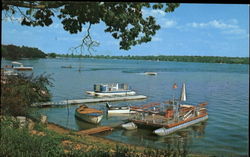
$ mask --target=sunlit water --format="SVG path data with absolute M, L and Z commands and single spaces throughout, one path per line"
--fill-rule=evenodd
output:
M 186 82 L 187 98 L 189 103 L 196 104 L 205 101 L 209 103 L 207 107 L 209 115 L 209 119 L 202 123 L 187 128 L 165 137 L 160 137 L 153 135 L 151 130 L 145 129 L 140 129 L 132 131 L 126 131 L 122 129 L 117 129 L 111 133 L 101 134 L 97 135 L 110 139 L 127 143 L 182 152 L 206 154 L 220 156 L 239 156 L 248 154 L 248 142 L 249 90 L 249 69 L 248 65 L 206 63 L 159 62 L 153 61 L 119 60 L 91 59 L 67 59 L 62 58 L 56 59 L 22 60 L 21 62 L 28 66 L 34 66 L 34 74 L 40 74 L 45 72 L 52 75 L 54 87 L 50 88 L 53 95 L 53 101 L 57 101 L 69 99 L 77 99 L 90 97 L 84 93 L 88 90 L 93 90 L 93 84 L 98 83 L 111 83 L 115 82 L 128 83 L 137 94 L 148 96 L 148 99 L 144 100 L 121 102 L 113 102 L 112 105 L 127 105 L 125 104 L 138 105 L 153 102 L 163 102 L 173 97 L 173 95 L 179 96 L 182 82 Z M 43 113 L 48 115 L 50 121 L 71 129 L 80 130 L 95 127 L 95 125 L 90 124 L 77 120 L 74 115 L 76 106 L 71 106 L 68 108 L 49 108 L 39 110 Z M 126 116 L 108 116 L 106 113 L 100 125 L 107 125 L 116 126 L 122 123 Z M 96 104 L 88 104 L 89 106 L 106 111 L 105 103 L 98 103 Z M 149 76 L 142 73 L 148 71 L 158 72 L 158 76 Z M 174 92 L 172 86 L 175 82 L 179 86 Z M 73 68 L 69 69 L 60 66 L 72 65 Z M 2 66 L 11 62 L 3 60 Z M 79 73 L 79 67 L 82 67 Z

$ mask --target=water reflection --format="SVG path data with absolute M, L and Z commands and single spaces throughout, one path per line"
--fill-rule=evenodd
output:
M 170 135 L 161 137 L 153 134 L 151 130 L 147 129 L 143 129 L 131 130 L 130 131 L 126 130 L 120 130 L 122 131 L 121 136 L 126 136 L 130 139 L 134 139 L 133 143 L 142 144 L 149 147 L 153 147 L 163 149 L 168 152 L 169 152 L 180 155 L 184 155 L 184 156 L 191 152 L 191 146 L 193 142 L 195 139 L 193 138 L 200 138 L 204 137 L 205 133 L 205 130 L 207 123 L 206 121 L 197 124 L 189 127 L 178 131 Z M 130 143 L 132 142 L 128 141 L 126 142 Z
M 76 117 L 75 118 L 75 122 L 78 130 L 84 130 L 94 128 L 100 126 L 99 124 L 94 124 L 90 123 L 80 120 Z

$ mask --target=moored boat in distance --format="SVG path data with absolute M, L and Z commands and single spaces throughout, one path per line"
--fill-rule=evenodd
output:
M 33 67 L 25 67 L 23 64 L 23 63 L 13 61 L 12 64 L 20 65 L 18 66 L 13 66 L 13 69 L 19 71 L 28 71 L 33 70 Z
M 70 65 L 66 66 L 61 66 L 61 68 L 72 68 L 72 66 Z
M 75 110 L 75 116 L 82 120 L 86 121 L 90 123 L 96 124 L 100 123 L 101 119 L 102 121 L 103 116 L 103 112 L 99 110 L 93 108 L 89 108 L 85 105 L 81 105 L 80 107 Z
M 94 96 L 100 96 L 98 97 L 107 96 L 123 96 L 130 95 L 134 95 L 137 93 L 134 91 L 130 90 L 128 85 L 123 83 L 114 83 L 112 84 L 94 84 L 94 91 L 86 91 L 86 93 Z
M 146 72 L 143 74 L 148 75 L 157 75 L 157 73 L 155 72 Z

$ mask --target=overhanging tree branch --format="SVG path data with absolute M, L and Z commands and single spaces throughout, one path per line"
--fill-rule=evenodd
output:
M 52 24 L 54 19 L 53 16 L 57 17 L 63 25 L 64 30 L 69 32 L 71 34 L 75 34 L 82 32 L 83 26 L 89 23 L 87 34 L 83 38 L 81 44 L 74 48 L 80 48 L 82 54 L 84 46 L 86 47 L 89 52 L 95 47 L 99 45 L 99 42 L 95 41 L 91 38 L 90 31 L 91 25 L 103 22 L 107 25 L 105 32 L 109 32 L 113 38 L 120 41 L 120 49 L 129 50 L 133 46 L 151 41 L 156 32 L 161 27 L 156 22 L 155 18 L 151 16 L 145 17 L 143 15 L 142 8 L 162 9 L 166 12 L 173 12 L 180 5 L 175 3 L 169 3 L 165 4 L 161 3 L 153 3 L 155 4 L 136 2 L 84 2 L 50 1 L 25 1 L 7 0 L 3 0 L 2 10 L 8 11 L 14 14 L 22 7 L 27 12 L 20 12 L 23 18 L 22 25 L 31 26 L 48 26 Z M 19 9 L 13 10 L 13 9 L 15 5 Z M 58 12 L 54 11 L 58 8 Z

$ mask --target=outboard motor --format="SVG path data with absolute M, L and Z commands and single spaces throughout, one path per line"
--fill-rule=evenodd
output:
M 107 102 L 106 101 L 106 106 L 109 110 L 111 107 L 111 105 Z

